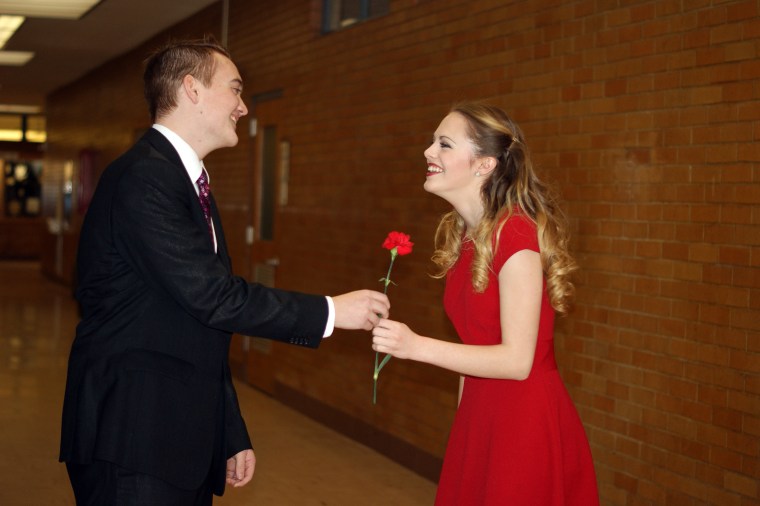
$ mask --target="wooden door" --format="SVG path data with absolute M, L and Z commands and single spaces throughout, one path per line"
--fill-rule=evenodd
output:
M 255 100 L 251 108 L 251 115 L 256 124 L 251 126 L 251 133 L 255 133 L 253 140 L 253 182 L 251 194 L 251 222 L 247 232 L 249 256 L 248 261 L 252 281 L 273 287 L 277 286 L 277 270 L 279 259 L 275 240 L 277 221 L 277 209 L 286 190 L 287 166 L 289 162 L 289 144 L 282 140 L 279 125 L 282 101 L 278 98 L 266 98 Z M 276 353 L 276 347 L 272 341 L 254 336 L 245 337 L 244 346 L 247 354 L 246 367 L 246 378 L 248 382 L 265 391 L 272 393 L 275 385 L 274 357 Z

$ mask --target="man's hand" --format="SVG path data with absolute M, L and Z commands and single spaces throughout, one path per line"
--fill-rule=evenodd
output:
M 227 461 L 226 483 L 235 487 L 241 487 L 247 484 L 252 478 L 254 471 L 256 460 L 255 455 L 252 449 L 248 449 L 240 452 Z
M 380 319 L 388 316 L 390 307 L 389 299 L 385 294 L 371 290 L 360 290 L 332 297 L 335 309 L 335 327 L 350 330 L 372 330 Z

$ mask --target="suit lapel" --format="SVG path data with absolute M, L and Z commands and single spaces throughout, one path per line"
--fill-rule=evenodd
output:
M 193 215 L 194 219 L 200 228 L 208 235 L 206 220 L 198 199 L 195 187 L 195 182 L 190 179 L 179 155 L 174 147 L 165 136 L 153 128 L 149 128 L 142 138 L 153 148 L 155 155 L 162 157 L 169 161 L 185 174 L 187 183 L 187 188 L 190 195 L 194 197 Z M 227 269 L 231 272 L 231 264 L 227 250 L 223 231 L 217 207 L 212 193 L 210 195 L 211 212 L 217 243 L 217 253 Z
M 216 236 L 217 246 L 217 254 L 220 258 L 227 269 L 227 270 L 231 272 L 231 264 L 226 245 L 226 241 L 221 223 L 221 221 L 213 194 L 209 194 L 212 220 Z

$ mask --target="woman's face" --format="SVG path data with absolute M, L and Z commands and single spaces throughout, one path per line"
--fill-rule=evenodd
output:
M 427 173 L 424 189 L 451 202 L 467 196 L 474 190 L 476 196 L 484 179 L 476 176 L 480 162 L 475 155 L 474 147 L 467 134 L 467 123 L 463 116 L 457 113 L 450 113 L 441 122 L 434 134 L 433 143 L 423 152 L 427 162 Z

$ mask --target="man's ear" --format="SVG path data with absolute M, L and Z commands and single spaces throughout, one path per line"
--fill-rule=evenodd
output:
M 197 104 L 199 100 L 199 83 L 192 75 L 188 74 L 182 79 L 181 93 L 185 95 L 193 104 Z

